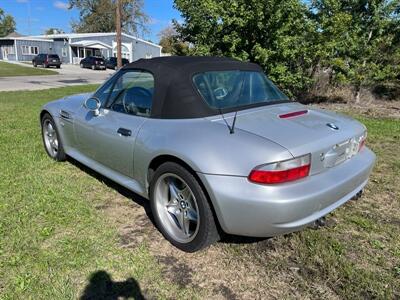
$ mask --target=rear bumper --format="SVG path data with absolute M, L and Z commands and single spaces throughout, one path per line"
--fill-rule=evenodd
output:
M 326 171 L 292 183 L 277 185 L 259 185 L 251 183 L 244 177 L 213 175 L 198 173 L 208 192 L 212 201 L 220 223 L 224 231 L 228 233 L 247 236 L 262 237 L 272 236 L 296 231 L 325 215 L 348 201 L 366 185 L 375 161 L 375 154 L 366 147 L 362 151 L 351 159 L 337 166 Z

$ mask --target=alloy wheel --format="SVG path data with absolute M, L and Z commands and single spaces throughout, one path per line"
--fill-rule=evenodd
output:
M 192 191 L 188 185 L 183 179 L 176 175 L 171 173 L 166 173 L 159 177 L 155 185 L 155 201 L 157 213 L 161 221 L 164 228 L 173 239 L 181 243 L 188 243 L 194 239 L 199 229 L 200 221 L 197 202 L 195 197 Z
M 43 135 L 45 143 L 46 148 L 51 157 L 56 157 L 58 152 L 58 140 L 57 133 L 50 120 L 45 120 L 43 124 Z

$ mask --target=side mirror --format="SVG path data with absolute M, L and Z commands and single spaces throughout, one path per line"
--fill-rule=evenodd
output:
M 89 110 L 93 112 L 95 116 L 99 115 L 99 110 L 101 106 L 101 103 L 99 99 L 95 97 L 90 97 L 92 98 L 89 98 L 85 101 L 84 106 Z

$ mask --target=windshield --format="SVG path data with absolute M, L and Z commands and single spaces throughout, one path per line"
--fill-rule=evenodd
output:
M 219 109 L 225 109 L 265 103 L 272 103 L 282 101 L 289 100 L 287 96 L 282 93 L 262 72 L 252 71 L 231 70 L 229 71 L 213 71 L 201 73 L 194 75 L 193 81 L 197 89 L 209 106 Z
M 51 54 L 47 56 L 50 58 L 55 59 L 59 59 L 58 55 Z

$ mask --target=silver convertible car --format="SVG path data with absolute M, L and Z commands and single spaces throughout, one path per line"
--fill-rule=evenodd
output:
M 197 251 L 218 240 L 221 233 L 257 237 L 268 237 L 296 231 L 318 220 L 360 193 L 366 184 L 376 157 L 365 145 L 367 134 L 365 126 L 351 118 L 327 111 L 309 107 L 289 100 L 266 76 L 258 65 L 226 58 L 204 57 L 165 57 L 137 61 L 124 67 L 109 79 L 94 93 L 70 96 L 46 104 L 41 110 L 40 117 L 44 145 L 48 155 L 59 162 L 69 156 L 149 200 L 155 222 L 162 234 L 176 247 L 189 252 Z

